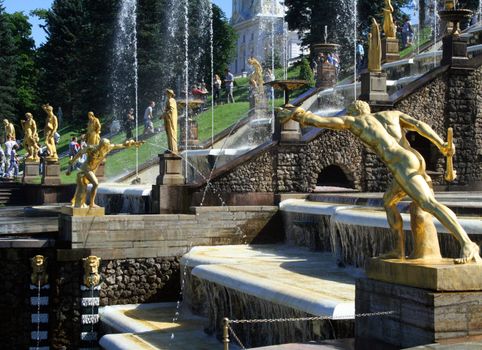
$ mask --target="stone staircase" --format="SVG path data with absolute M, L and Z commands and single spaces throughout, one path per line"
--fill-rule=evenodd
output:
M 0 186 L 0 206 L 12 205 L 19 204 L 22 200 L 21 184 L 11 183 L 1 183 Z

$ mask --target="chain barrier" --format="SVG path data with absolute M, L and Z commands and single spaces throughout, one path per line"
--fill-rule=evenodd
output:
M 247 350 L 243 344 L 232 328 L 230 324 L 245 324 L 268 323 L 295 322 L 308 321 L 331 320 L 338 320 L 349 319 L 353 318 L 353 315 L 346 315 L 344 316 L 315 316 L 311 317 L 289 318 L 267 319 L 255 319 L 247 320 L 249 319 L 234 320 L 224 319 L 224 335 L 223 342 L 225 350 L 229 350 L 229 332 L 239 345 L 242 350 Z M 383 312 L 365 313 L 355 314 L 354 318 L 374 317 L 379 316 L 384 316 L 391 315 L 397 313 L 394 311 L 381 311 Z

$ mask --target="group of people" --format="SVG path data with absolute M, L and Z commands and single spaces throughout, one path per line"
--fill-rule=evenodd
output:
M 315 77 L 318 73 L 318 67 L 319 67 L 324 64 L 328 64 L 334 66 L 336 70 L 336 74 L 338 75 L 340 68 L 340 61 L 339 57 L 337 53 L 329 53 L 325 55 L 324 53 L 319 53 L 319 55 L 312 60 L 311 64 L 311 68 Z
M 214 104 L 218 105 L 222 103 L 221 92 L 224 85 L 225 92 L 225 99 L 226 103 L 233 103 L 235 102 L 233 93 L 234 89 L 234 75 L 228 70 L 230 69 L 225 69 L 224 84 L 219 75 L 215 74 L 213 81 L 213 96 Z
M 19 147 L 18 143 L 13 139 L 11 135 L 8 135 L 6 140 L 4 144 L 0 146 L 0 177 L 10 179 L 18 176 L 19 168 L 19 159 L 17 155 L 17 151 Z

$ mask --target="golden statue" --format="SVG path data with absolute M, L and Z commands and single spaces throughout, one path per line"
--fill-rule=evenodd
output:
M 91 146 L 92 145 L 98 145 L 100 141 L 101 124 L 99 120 L 94 114 L 93 112 L 88 112 L 88 119 L 89 119 L 87 128 L 86 137 L 86 141 L 87 145 Z
M 425 163 L 421 155 L 411 147 L 405 136 L 405 131 L 415 131 L 429 140 L 439 149 L 444 156 L 454 156 L 454 145 L 444 141 L 426 124 L 398 111 L 387 111 L 371 113 L 369 105 L 362 101 L 355 101 L 348 109 L 348 115 L 337 117 L 322 117 L 292 106 L 277 109 L 281 124 L 293 119 L 304 125 L 310 125 L 315 127 L 349 131 L 357 137 L 367 146 L 380 157 L 394 176 L 393 180 L 385 194 L 383 199 L 389 225 L 397 236 L 396 249 L 382 257 L 387 258 L 405 258 L 403 223 L 400 213 L 397 208 L 397 203 L 407 195 L 423 210 L 437 218 L 457 240 L 461 247 L 459 258 L 454 260 L 455 263 L 481 262 L 478 245 L 472 242 L 463 228 L 459 223 L 453 211 L 436 200 L 431 185 L 431 180 L 425 171 Z
M 175 95 L 174 91 L 170 89 L 166 89 L 166 94 L 167 100 L 164 113 L 159 118 L 164 120 L 164 124 L 167 136 L 168 148 L 172 153 L 176 154 L 178 153 L 177 134 L 177 126 L 178 116 L 177 107 L 177 103 L 175 99 Z M 188 106 L 185 107 L 188 108 Z
M 124 144 L 111 144 L 109 140 L 104 137 L 99 144 L 94 146 L 89 146 L 80 150 L 68 163 L 72 166 L 82 155 L 87 154 L 87 159 L 82 165 L 77 175 L 77 181 L 76 191 L 72 202 L 72 206 L 78 208 L 86 208 L 87 185 L 92 183 L 92 189 L 90 195 L 90 199 L 89 208 L 98 207 L 95 203 L 95 199 L 99 182 L 95 174 L 97 169 L 110 151 L 127 148 L 134 146 L 139 147 L 143 142 L 136 142 L 132 140 L 125 141 Z M 70 175 L 69 171 L 66 175 Z
M 46 260 L 48 260 L 41 255 L 35 255 L 31 260 L 32 273 L 31 276 L 31 283 L 36 286 L 42 286 L 48 283 L 47 266 Z
M 397 29 L 395 23 L 394 25 L 393 15 L 394 9 L 391 3 L 391 0 L 385 0 L 385 7 L 383 10 L 384 15 L 383 22 L 383 28 L 386 38 L 392 39 L 396 38 L 396 33 Z
M 98 271 L 100 266 L 101 259 L 95 256 L 89 256 L 83 259 L 84 275 L 83 281 L 84 285 L 90 288 L 97 286 L 100 282 L 100 275 Z
M 247 61 L 253 68 L 254 70 L 249 79 L 251 86 L 259 92 L 257 93 L 264 93 L 264 89 L 263 70 L 261 65 L 258 60 L 253 57 L 249 57 Z
M 48 104 L 42 105 L 42 109 L 46 112 L 47 116 L 46 118 L 44 131 L 45 137 L 45 144 L 47 148 L 48 154 L 45 160 L 54 161 L 58 161 L 58 157 L 56 149 L 55 141 L 54 136 L 57 131 L 58 127 L 58 121 L 56 117 L 53 112 L 53 107 Z
M 12 140 L 16 140 L 16 135 L 14 125 L 7 120 L 9 119 L 4 119 L 3 122 L 4 126 L 5 138 L 5 142 L 8 141 L 8 137 L 10 136 Z
M 25 120 L 21 120 L 22 127 L 24 132 L 24 136 L 23 145 L 27 152 L 26 160 L 33 162 L 39 162 L 40 158 L 38 153 L 40 148 L 39 144 L 39 140 L 36 123 L 31 113 L 25 113 Z
M 381 42 L 379 26 L 375 19 L 373 17 L 372 19 L 371 32 L 367 35 L 369 35 L 368 64 L 368 68 L 369 72 L 381 72 L 381 59 L 382 55 L 381 50 Z

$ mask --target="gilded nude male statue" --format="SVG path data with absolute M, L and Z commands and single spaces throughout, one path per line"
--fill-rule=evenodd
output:
M 8 119 L 4 119 L 3 121 L 5 137 L 5 142 L 7 141 L 9 136 L 10 136 L 12 140 L 16 140 L 16 135 L 14 126 Z
M 415 119 L 404 113 L 397 111 L 387 111 L 371 113 L 369 105 L 362 101 L 357 101 L 348 108 L 348 115 L 337 117 L 322 117 L 293 106 L 287 106 L 278 109 L 277 115 L 282 123 L 292 119 L 298 121 L 302 125 L 309 125 L 321 128 L 350 131 L 374 152 L 378 155 L 392 173 L 394 178 L 384 196 L 384 205 L 387 215 L 388 223 L 397 236 L 397 243 L 395 249 L 383 257 L 405 259 L 405 254 L 403 222 L 396 204 L 407 195 L 423 210 L 434 216 L 457 240 L 461 246 L 460 255 L 454 262 L 459 264 L 471 262 L 482 263 L 478 245 L 472 242 L 452 211 L 447 207 L 436 200 L 430 184 L 430 179 L 425 171 L 425 164 L 421 155 L 411 147 L 405 136 L 405 131 L 415 131 L 432 142 L 441 152 L 445 156 L 452 156 L 454 152 L 454 146 L 442 140 L 429 125 Z
M 24 136 L 23 145 L 27 152 L 26 160 L 34 162 L 39 162 L 40 158 L 38 152 L 40 148 L 38 144 L 39 140 L 36 123 L 31 113 L 25 113 L 25 120 L 21 120 L 22 127 L 24 131 Z
M 46 118 L 44 131 L 45 139 L 45 144 L 47 148 L 48 153 L 47 160 L 52 161 L 58 161 L 58 158 L 54 136 L 57 131 L 58 127 L 58 121 L 56 117 L 53 112 L 53 107 L 48 104 L 42 105 L 42 107 L 47 115 Z
M 98 167 L 105 158 L 109 152 L 134 146 L 138 147 L 144 142 L 136 142 L 132 140 L 128 140 L 122 144 L 111 144 L 109 140 L 103 137 L 98 145 L 93 146 L 89 146 L 80 150 L 69 162 L 69 166 L 75 164 L 80 157 L 85 154 L 87 155 L 87 159 L 82 165 L 77 175 L 77 182 L 76 191 L 72 202 L 72 206 L 78 208 L 84 208 L 88 206 L 86 204 L 87 188 L 88 183 L 92 184 L 92 189 L 90 195 L 89 207 L 98 207 L 95 203 L 95 199 L 99 182 L 95 174 Z
M 253 88 L 258 90 L 259 93 L 264 93 L 264 86 L 263 71 L 262 67 L 260 63 L 256 58 L 252 57 L 251 57 L 246 61 L 253 67 L 254 71 L 250 76 L 250 83 Z

